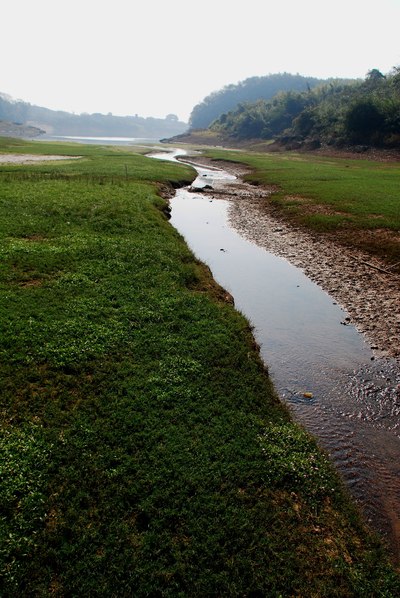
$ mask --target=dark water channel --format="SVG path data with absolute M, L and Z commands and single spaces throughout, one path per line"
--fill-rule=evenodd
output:
M 400 374 L 395 361 L 373 359 L 372 351 L 354 327 L 341 324 L 347 315 L 330 296 L 287 261 L 244 239 L 228 223 L 229 201 L 208 198 L 181 188 L 171 201 L 172 215 L 171 222 L 184 237 L 196 256 L 209 266 L 216 281 L 234 296 L 236 308 L 242 312 L 254 327 L 254 335 L 261 348 L 261 354 L 266 363 L 278 394 L 290 408 L 295 418 L 317 437 L 321 446 L 326 449 L 372 527 L 385 537 L 396 560 L 400 561 L 400 395 L 397 387 L 400 383 Z M 236 178 L 226 172 L 197 168 L 199 175 L 193 186 L 200 187 L 207 183 L 212 185 L 216 178 L 228 181 Z M 168 158 L 185 153 L 178 150 Z M 312 397 L 306 398 L 303 393 L 312 393 Z

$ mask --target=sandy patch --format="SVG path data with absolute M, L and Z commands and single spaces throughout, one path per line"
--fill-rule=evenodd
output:
M 49 155 L 42 155 L 20 154 L 0 154 L 0 163 L 22 164 L 39 163 L 62 160 L 80 159 L 82 156 L 71 156 Z

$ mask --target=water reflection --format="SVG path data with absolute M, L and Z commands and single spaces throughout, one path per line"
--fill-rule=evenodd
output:
M 332 384 L 337 376 L 337 370 L 343 367 L 346 371 L 363 363 L 371 357 L 371 351 L 353 327 L 340 325 L 346 314 L 314 283 L 307 278 L 301 270 L 243 238 L 229 227 L 227 220 L 227 202 L 222 200 L 210 200 L 181 189 L 172 201 L 172 224 L 184 235 L 196 255 L 210 266 L 215 279 L 234 296 L 236 307 L 245 314 L 255 328 L 255 333 L 263 355 L 270 365 L 277 384 L 293 390 L 307 390 L 315 392 L 323 386 Z M 332 373 L 332 362 L 336 366 Z

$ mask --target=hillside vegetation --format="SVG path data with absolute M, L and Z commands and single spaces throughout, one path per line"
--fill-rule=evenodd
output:
M 33 138 L 39 136 L 45 132 L 39 128 L 26 125 L 11 123 L 6 121 L 0 120 L 0 136 L 18 138 L 18 137 L 25 138 Z
M 305 91 L 282 91 L 269 100 L 261 99 L 255 102 L 241 103 L 235 110 L 222 114 L 211 126 L 212 130 L 228 139 L 274 139 L 291 149 L 306 146 L 312 148 L 325 144 L 342 147 L 346 145 L 361 145 L 392 148 L 400 148 L 400 68 L 394 68 L 392 72 L 386 76 L 374 69 L 369 72 L 364 80 L 347 84 L 334 82 Z
M 268 100 L 281 91 L 291 91 L 302 92 L 321 84 L 323 80 L 312 77 L 306 77 L 299 75 L 294 75 L 287 73 L 279 73 L 258 77 L 252 77 L 238 83 L 225 86 L 223 89 L 214 92 L 207 96 L 204 100 L 194 107 L 191 113 L 189 121 L 189 125 L 191 129 L 203 129 L 208 127 L 212 122 L 223 114 L 236 108 L 239 103 L 246 102 L 253 102 L 260 99 Z
M 42 129 L 49 134 L 57 136 L 110 136 L 133 137 L 157 139 L 182 133 L 187 129 L 187 124 L 179 121 L 175 115 L 171 114 L 164 119 L 148 117 L 144 118 L 137 115 L 131 116 L 117 116 L 110 114 L 73 114 L 68 112 L 51 110 L 47 108 L 36 106 L 26 102 L 14 100 L 8 96 L 0 93 L 0 119 L 15 124 L 31 125 Z

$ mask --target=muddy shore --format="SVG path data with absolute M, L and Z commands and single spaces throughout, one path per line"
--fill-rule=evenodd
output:
M 343 321 L 343 325 L 353 324 L 364 335 L 377 357 L 395 357 L 400 359 L 400 274 L 391 273 L 387 265 L 377 258 L 355 248 L 348 248 L 313 232 L 297 228 L 278 217 L 268 201 L 273 189 L 256 187 L 242 181 L 242 177 L 249 171 L 244 167 L 228 162 L 216 162 L 197 155 L 193 162 L 205 165 L 218 166 L 237 176 L 237 181 L 229 184 L 229 189 L 217 184 L 203 191 L 212 198 L 230 200 L 229 218 L 232 227 L 249 240 L 286 259 L 292 264 L 302 269 L 308 277 L 325 290 L 348 314 Z

